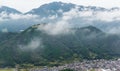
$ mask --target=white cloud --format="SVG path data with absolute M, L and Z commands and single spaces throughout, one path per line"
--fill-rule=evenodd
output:
M 43 26 L 39 27 L 39 30 L 42 30 L 47 33 L 51 35 L 66 34 L 70 32 L 72 30 L 69 28 L 75 27 L 73 26 L 80 27 L 90 25 L 96 25 L 96 27 L 99 27 L 99 25 L 103 25 L 103 26 L 107 24 L 107 28 L 108 28 L 107 30 L 113 32 L 115 30 L 115 26 L 113 25 L 112 27 L 110 26 L 111 24 L 112 21 L 112 25 L 113 23 L 113 21 L 120 21 L 120 10 L 103 11 L 93 11 L 89 9 L 85 9 L 85 11 L 79 11 L 77 6 L 76 8 L 74 8 L 68 12 L 63 13 L 63 16 L 60 18 L 62 19 L 60 19 L 55 22 L 54 23 L 50 21 L 50 22 L 49 24 L 41 25 Z M 54 16 L 52 16 L 48 18 L 44 18 L 44 20 L 50 19 L 53 20 L 57 17 Z M 93 22 L 95 21 L 102 21 L 101 23 Z M 113 30 L 110 30 L 112 29 L 113 27 Z M 120 25 L 119 22 L 118 24 Z M 111 27 L 111 28 L 110 28 L 109 27 Z
M 6 28 L 2 29 L 1 31 L 4 33 L 8 32 L 8 29 Z
M 89 9 L 84 9 L 84 11 L 79 11 L 78 8 L 80 7 L 77 7 L 72 9 L 68 12 L 65 12 L 59 11 L 63 13 L 63 15 L 64 16 L 60 17 L 57 15 L 53 15 L 46 17 L 40 18 L 39 16 L 30 14 L 25 15 L 21 14 L 6 14 L 6 12 L 4 12 L 0 13 L 0 21 L 13 20 L 18 20 L 22 21 L 22 20 L 33 21 L 37 21 L 33 23 L 36 24 L 42 21 L 43 22 L 48 23 L 49 21 L 49 24 L 42 25 L 42 27 L 38 30 L 42 30 L 44 31 L 50 35 L 66 34 L 70 32 L 71 31 L 70 27 L 71 28 L 75 26 L 79 27 L 80 25 L 80 27 L 88 25 L 96 25 L 96 27 L 99 27 L 99 25 L 103 25 L 108 24 L 107 27 L 107 28 L 110 27 L 112 21 L 114 23 L 113 21 L 120 21 L 120 10 L 115 9 L 117 10 L 105 11 L 93 11 Z M 109 28 L 108 32 L 109 31 L 111 30 L 111 31 L 115 30 L 115 26 L 113 24 L 113 27 Z M 102 23 L 97 23 L 93 21 L 102 21 Z M 118 26 L 120 26 L 120 23 L 118 23 Z M 26 21 L 23 21 L 24 22 L 26 23 Z M 113 30 L 110 29 L 114 28 L 113 29 Z
M 39 26 L 38 30 L 40 30 L 50 35 L 59 35 L 68 34 L 72 32 L 70 24 L 66 21 L 62 21 L 64 20 L 57 22 L 56 23 L 42 24 Z
M 107 33 L 112 34 L 120 34 L 120 30 L 119 32 L 120 28 L 120 27 L 114 27 L 110 29 L 107 31 Z
M 78 17 L 79 12 L 78 9 L 79 8 L 74 8 L 72 9 L 68 12 L 63 13 L 63 18 L 64 20 L 68 20 L 73 18 Z
M 38 47 L 43 48 L 43 46 L 42 42 L 40 38 L 36 38 L 32 39 L 27 45 L 23 45 L 21 44 L 18 46 L 22 49 L 27 50 L 29 49 L 29 50 L 33 49 L 31 50 L 38 48 Z
M 59 13 L 63 13 L 63 10 L 61 9 L 58 10 Z
M 49 16 L 48 19 L 53 20 L 59 17 L 57 16 L 59 15 L 52 15 L 54 16 Z M 43 19 L 44 19 L 44 18 L 43 17 Z
M 0 21 L 13 20 L 24 19 L 28 20 L 26 19 L 35 19 L 40 18 L 36 15 L 28 14 L 25 15 L 21 14 L 16 14 L 10 13 L 12 14 L 7 14 L 6 12 L 2 12 L 1 14 L 0 12 Z
M 93 15 L 93 11 L 81 11 L 83 12 L 79 12 L 79 16 L 82 17 L 89 17 Z
M 103 21 L 109 21 L 107 22 L 111 21 L 120 20 L 119 17 L 120 19 L 120 10 L 116 11 L 109 11 L 101 12 L 97 12 L 97 15 L 96 13 L 95 18 L 99 20 L 99 19 Z
M 90 21 L 91 20 L 95 21 L 93 20 L 99 20 L 109 22 L 117 20 L 117 21 L 120 20 L 120 10 L 116 10 L 106 11 L 94 11 L 87 9 L 89 10 L 79 11 L 78 8 L 75 8 L 73 9 L 68 12 L 63 13 L 63 19 L 70 20 L 74 18 L 82 18 L 83 20 L 83 18 Z
M 37 15 L 27 14 L 25 15 L 13 14 L 8 15 L 12 18 L 10 19 L 31 19 L 38 18 L 38 16 Z

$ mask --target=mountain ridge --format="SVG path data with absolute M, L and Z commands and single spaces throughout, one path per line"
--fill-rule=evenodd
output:
M 0 13 L 4 12 L 8 14 L 12 13 L 15 14 L 23 14 L 21 12 L 13 8 L 5 6 L 1 6 L 0 9 Z
M 82 8 L 86 8 L 93 9 L 95 11 L 100 11 L 100 10 L 104 11 L 107 10 L 105 11 L 115 10 L 119 10 L 120 8 L 118 7 L 108 8 L 110 9 L 106 8 L 97 6 L 89 6 L 79 5 L 71 3 L 67 3 L 63 2 L 59 1 L 61 2 L 53 2 L 45 4 L 42 5 L 37 8 L 34 8 L 27 12 L 23 13 L 13 8 L 5 6 L 2 6 L 1 5 L 0 10 L 1 8 L 2 10 L 1 9 L 0 12 L 3 12 L 1 11 L 4 10 L 8 11 L 9 10 L 11 9 L 15 11 L 9 13 L 15 13 L 15 12 L 19 14 L 26 14 L 33 13 L 31 12 L 37 9 L 43 8 L 49 6 L 54 6 L 54 5 L 58 6 L 62 5 L 61 6 L 67 5 L 72 6 L 73 9 L 76 5 L 77 6 L 81 8 L 81 12 L 82 10 Z M 7 10 L 6 9 L 9 9 Z
M 115 56 L 109 56 L 111 55 L 110 53 L 111 49 L 108 49 L 108 42 L 103 42 L 101 42 L 106 40 L 107 41 L 105 35 L 102 31 L 97 31 L 99 30 L 92 26 L 87 26 L 89 27 L 84 27 L 80 30 L 81 29 L 76 29 L 76 32 L 73 34 L 61 35 L 57 35 L 53 36 L 43 32 L 45 31 L 41 31 L 34 27 L 31 27 L 26 30 L 25 31 L 18 34 L 14 36 L 13 37 L 13 38 L 9 40 L 4 42 L 5 43 L 0 44 L 0 53 L 1 51 L 0 58 L 0 64 L 3 66 L 13 66 L 16 64 L 20 64 L 20 65 L 25 63 L 26 64 L 42 65 L 52 65 L 51 62 L 54 62 L 58 64 L 63 62 L 66 61 L 74 61 L 74 59 L 80 60 L 85 59 L 106 59 L 114 57 Z M 86 29 L 90 29 L 89 34 L 84 33 L 84 29 L 85 31 Z M 110 38 L 110 43 L 112 42 Z M 111 48 L 113 49 L 112 46 Z M 95 32 L 97 33 L 94 33 Z M 103 46 L 104 45 L 106 46 Z M 87 53 L 84 53 L 85 52 Z M 114 52 L 113 53 L 114 55 Z
M 91 6 L 87 6 L 77 5 L 70 3 L 57 2 L 53 2 L 49 3 L 42 5 L 41 6 L 30 11 L 26 13 L 20 13 L 16 12 L 16 9 L 14 13 L 14 10 L 9 12 L 9 7 L 8 10 L 7 9 L 5 14 L 4 10 L 1 10 L 0 15 L 1 17 L 2 15 L 1 23 L 3 24 L 0 24 L 0 30 L 6 29 L 11 32 L 21 32 L 19 31 L 24 30 L 26 29 L 32 25 L 38 23 L 44 22 L 47 23 L 59 21 L 59 19 L 61 19 L 64 15 L 66 13 L 77 7 L 79 10 L 80 11 L 82 12 L 83 10 L 83 12 L 89 10 L 93 13 L 91 14 L 96 14 L 96 12 L 111 12 L 115 10 L 116 12 L 116 10 L 120 10 L 120 8 L 116 8 L 118 7 L 108 9 L 101 7 Z M 105 27 L 109 25 L 103 25 L 101 26 L 105 26 Z M 81 20 L 83 22 L 84 20 L 85 19 Z M 80 20 L 78 19 L 77 19 L 78 21 Z M 114 25 L 115 27 L 117 26 L 115 25 Z M 0 8 L 1 9 L 2 9 L 2 7 Z M 30 16 L 31 18 L 28 17 Z M 105 21 L 107 20 L 106 18 Z M 94 22 L 97 23 L 99 22 Z M 104 22 L 100 22 L 103 23 L 104 23 Z M 117 21 L 116 23 L 118 24 Z M 104 21 L 104 19 L 102 20 Z M 74 20 L 73 21 L 74 23 Z M 16 27 L 13 27 L 14 26 Z

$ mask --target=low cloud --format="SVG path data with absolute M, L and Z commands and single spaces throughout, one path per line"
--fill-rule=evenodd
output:
M 0 15 L 0 31 L 5 27 L 9 30 L 7 31 L 18 32 L 21 30 L 24 30 L 34 24 L 37 24 L 41 21 L 39 16 L 30 14 L 25 14 L 27 15 L 21 14 L 16 14 L 10 13 L 12 14 L 8 14 L 5 12 L 1 12 Z
M 87 7 L 82 11 L 78 10 L 81 9 L 77 6 L 78 7 L 74 8 L 67 12 L 63 12 L 63 10 L 57 10 L 59 11 L 57 12 L 62 14 L 62 16 L 57 15 L 59 14 L 51 15 L 47 16 L 49 17 L 41 17 L 37 15 L 27 14 L 26 15 L 22 14 L 8 14 L 4 12 L 0 13 L 0 24 L 8 23 L 8 22 L 12 24 L 16 24 L 21 26 L 21 24 L 24 25 L 24 24 L 28 27 L 34 24 L 43 23 L 49 23 L 44 25 L 38 30 L 42 30 L 44 31 L 50 35 L 65 34 L 70 32 L 71 30 L 68 28 L 75 27 L 81 27 L 85 26 L 92 25 L 101 29 L 105 31 L 109 31 L 111 32 L 116 29 L 119 29 L 115 27 L 118 26 L 120 26 L 120 10 L 118 9 L 108 10 L 104 11 L 100 10 L 98 11 L 94 11 L 90 9 L 87 9 Z M 23 30 L 25 29 L 21 29 L 19 30 Z M 116 22 L 118 23 L 115 23 Z
M 66 21 L 60 21 L 58 22 L 57 22 L 53 24 L 54 23 L 45 24 L 41 24 L 38 28 L 38 30 L 42 31 L 50 35 L 62 35 L 65 34 L 63 35 L 68 34 L 74 31 L 71 30 L 71 28 L 70 24 Z
M 111 29 L 106 32 L 110 34 L 115 34 L 119 35 L 120 33 L 120 27 L 115 27 L 111 28 Z
M 99 28 L 104 31 L 110 31 L 106 33 L 120 33 L 120 32 L 116 31 L 119 29 L 117 26 L 120 26 L 120 9 L 113 9 L 104 11 L 100 10 L 99 11 L 95 11 L 88 9 L 81 11 L 79 11 L 79 7 L 77 7 L 72 9 L 68 12 L 64 12 L 62 18 L 62 20 L 66 20 L 67 22 L 72 24 L 72 28 L 73 26 L 76 27 L 81 27 L 85 26 L 92 25 Z
M 25 15 L 21 14 L 16 14 L 10 13 L 12 14 L 8 14 L 5 12 L 1 12 L 0 15 L 0 21 L 12 20 L 25 19 L 35 19 L 40 18 L 36 15 L 28 14 Z
M 59 17 L 57 16 L 59 15 L 52 15 L 54 16 L 49 16 L 48 19 L 53 20 Z
M 4 28 L 1 30 L 3 33 L 7 33 L 8 31 L 8 29 L 6 28 Z
M 47 24 L 39 28 L 39 30 L 42 30 L 47 33 L 51 35 L 64 34 L 66 34 L 70 32 L 72 30 L 69 28 L 78 27 L 82 27 L 90 25 L 92 25 L 99 28 L 104 31 L 110 31 L 106 33 L 120 33 L 114 30 L 119 29 L 115 27 L 118 26 L 120 26 L 120 10 L 118 9 L 108 10 L 104 11 L 100 10 L 98 11 L 94 11 L 90 9 L 86 9 L 82 11 L 79 10 L 79 7 L 75 7 L 77 8 L 74 8 L 67 12 L 62 12 L 60 9 L 60 13 L 61 12 L 64 14 L 60 17 L 57 15 L 49 16 L 48 18 L 44 18 L 41 20 L 46 21 L 46 20 L 48 21 L 49 19 L 49 24 Z
M 40 38 L 35 38 L 31 40 L 28 44 L 24 45 L 25 44 L 20 44 L 19 47 L 24 50 L 29 50 L 27 49 L 32 50 L 33 50 L 39 47 L 42 48 L 43 48 L 43 46 L 42 42 Z
M 87 20 L 94 20 L 92 21 L 97 20 L 99 20 L 109 22 L 117 20 L 120 20 L 120 10 L 119 9 L 115 10 L 117 9 L 113 10 L 111 10 L 101 11 L 103 10 L 99 11 L 94 11 L 89 9 L 87 10 L 79 11 L 79 8 L 77 7 L 72 9 L 68 12 L 65 12 L 63 15 L 63 16 L 66 20 L 67 17 L 69 19 L 78 17 L 76 18 L 83 18 Z

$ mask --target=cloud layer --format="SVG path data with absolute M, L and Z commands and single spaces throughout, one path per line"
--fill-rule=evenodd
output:
M 0 25 L 3 24 L 3 25 L 5 24 L 10 25 L 8 24 L 12 25 L 16 25 L 15 24 L 19 27 L 18 25 L 26 26 L 28 27 L 34 24 L 43 23 L 49 23 L 46 25 L 44 25 L 44 28 L 40 28 L 40 30 L 44 30 L 46 32 L 51 32 L 48 34 L 55 35 L 60 33 L 64 34 L 69 32 L 70 30 L 67 28 L 76 27 L 81 27 L 89 25 L 92 25 L 110 33 L 114 30 L 119 30 L 120 22 L 119 24 L 120 20 L 120 9 L 118 8 L 107 10 L 104 11 L 104 10 L 95 11 L 91 9 L 87 8 L 84 8 L 83 11 L 80 11 L 78 6 L 75 7 L 77 8 L 74 8 L 67 12 L 63 12 L 62 10 L 58 10 L 58 12 L 62 13 L 62 16 L 56 15 L 58 14 L 52 15 L 47 16 L 49 17 L 40 17 L 39 15 L 25 14 L 8 14 L 5 12 L 0 13 Z M 5 28 L 9 30 L 9 29 L 5 27 L 1 28 L 3 29 Z M 20 28 L 19 30 L 25 30 Z M 51 30 L 53 31 L 50 31 Z
M 54 24 L 51 23 L 47 24 L 43 24 L 38 27 L 38 30 L 43 31 L 43 32 L 48 34 L 51 35 L 61 35 L 65 34 L 63 35 L 68 34 L 72 32 L 70 24 L 69 25 L 67 21 L 62 21 L 64 20 L 57 22 Z
M 8 14 L 5 12 L 1 12 L 0 15 L 0 21 L 12 20 L 25 19 L 35 19 L 39 17 L 37 15 L 27 14 L 26 15 L 20 14 L 16 14 L 10 13 L 12 14 Z

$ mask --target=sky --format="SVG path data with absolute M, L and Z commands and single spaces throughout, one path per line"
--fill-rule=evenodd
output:
M 37 8 L 44 4 L 56 1 L 58 2 L 59 1 L 67 3 L 71 3 L 79 5 L 90 6 L 98 6 L 108 8 L 116 7 L 120 7 L 120 0 L 0 0 L 0 6 L 7 6 L 13 8 L 14 8 L 24 13 L 29 11 L 34 8 Z

